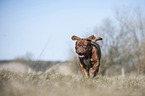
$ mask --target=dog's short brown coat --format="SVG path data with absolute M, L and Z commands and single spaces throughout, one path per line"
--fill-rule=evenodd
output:
M 95 42 L 98 40 L 102 40 L 102 38 L 100 37 L 96 37 L 93 35 L 87 38 L 83 39 L 82 39 L 76 36 L 72 36 L 72 40 L 77 40 L 75 48 L 76 50 L 76 52 L 79 56 L 79 63 L 81 67 L 82 71 L 84 77 L 88 77 L 95 78 L 99 70 L 101 55 L 101 51 L 99 45 Z

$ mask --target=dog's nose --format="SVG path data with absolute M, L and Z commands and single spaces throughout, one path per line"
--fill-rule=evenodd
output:
M 81 55 L 84 53 L 83 50 L 84 49 L 81 49 L 77 50 L 77 52 L 80 56 Z
M 80 48 L 79 47 L 78 52 L 82 52 L 82 49 Z
M 82 49 L 79 49 L 79 51 L 82 51 Z

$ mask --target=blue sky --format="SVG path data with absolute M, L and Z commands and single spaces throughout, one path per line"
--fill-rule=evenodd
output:
M 145 0 L 0 0 L 0 60 L 7 60 L 22 56 L 27 53 L 31 53 L 34 55 L 33 59 L 50 60 L 54 61 L 57 60 L 63 61 L 65 60 L 69 60 L 71 56 L 69 55 L 71 54 L 70 50 L 74 50 L 74 46 L 75 42 L 71 40 L 71 35 L 76 35 L 80 37 L 86 37 L 86 35 L 92 35 L 94 30 L 96 26 L 100 25 L 103 19 L 108 18 L 113 18 L 114 14 L 114 9 L 118 7 L 127 6 L 140 6 L 144 8 L 145 9 L 144 4 L 145 6 Z M 42 54 L 42 50 L 44 50 L 43 52 Z

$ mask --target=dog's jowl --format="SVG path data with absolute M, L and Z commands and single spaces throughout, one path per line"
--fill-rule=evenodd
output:
M 95 42 L 98 40 L 102 40 L 102 38 L 100 37 L 96 37 L 93 35 L 89 37 L 84 39 L 80 38 L 76 36 L 72 36 L 72 40 L 77 40 L 75 48 L 76 49 L 76 53 L 77 53 L 79 57 L 79 61 L 82 71 L 84 77 L 89 77 L 94 78 L 96 77 L 99 70 L 101 55 L 101 51 L 99 45 Z

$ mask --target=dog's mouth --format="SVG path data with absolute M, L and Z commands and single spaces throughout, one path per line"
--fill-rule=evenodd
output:
M 79 58 L 83 58 L 87 57 L 88 54 L 86 53 L 83 54 L 79 53 L 78 54 Z
M 84 55 L 77 55 L 81 58 L 84 58 L 86 56 Z

